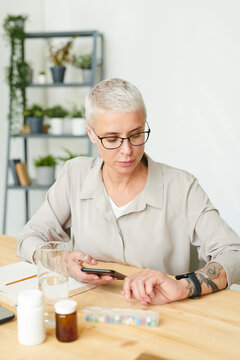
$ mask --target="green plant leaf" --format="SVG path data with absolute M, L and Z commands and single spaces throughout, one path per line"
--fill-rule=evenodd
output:
M 66 109 L 59 105 L 56 105 L 56 106 L 49 108 L 48 108 L 45 110 L 45 114 L 50 118 L 65 118 L 69 113 Z
M 9 87 L 9 95 L 11 104 L 10 111 L 8 116 L 10 123 L 10 130 L 13 135 L 19 132 L 23 125 L 23 118 L 22 114 L 25 107 L 25 91 L 27 84 L 27 80 L 29 69 L 30 68 L 27 62 L 25 62 L 23 58 L 24 44 L 24 35 L 25 37 L 24 29 L 25 21 L 27 20 L 27 16 L 21 15 L 16 16 L 14 15 L 8 15 L 4 21 L 3 27 L 5 31 L 5 36 L 11 48 L 10 63 L 9 67 L 7 69 L 7 77 L 6 77 Z
M 73 63 L 74 66 L 81 69 L 91 69 L 92 67 L 92 53 L 88 53 L 90 54 L 81 55 L 75 59 L 75 61 Z
M 69 149 L 63 148 L 63 149 L 67 154 L 68 156 L 63 157 L 61 156 L 58 157 L 58 159 L 65 162 L 66 161 L 70 160 L 79 156 L 86 156 L 86 154 L 76 154 L 72 153 Z
M 43 109 L 40 105 L 36 104 L 34 104 L 30 107 L 26 107 L 23 113 L 24 116 L 27 117 L 43 117 L 45 113 Z
M 40 156 L 36 158 L 33 159 L 34 166 L 37 167 L 44 166 L 48 166 L 55 167 L 57 163 L 57 159 L 52 155 L 50 154 L 46 156 Z

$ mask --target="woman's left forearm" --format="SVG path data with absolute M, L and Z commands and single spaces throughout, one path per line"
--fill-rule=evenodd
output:
M 196 271 L 195 272 L 198 279 L 201 285 L 202 289 L 202 294 L 206 294 L 215 292 L 226 288 L 227 286 L 227 277 L 226 273 L 224 269 L 220 264 L 216 262 L 213 262 L 208 264 L 204 267 L 203 268 Z

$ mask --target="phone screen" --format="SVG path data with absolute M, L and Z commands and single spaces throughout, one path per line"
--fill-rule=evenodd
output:
M 0 305 L 0 323 L 3 323 L 10 320 L 14 318 L 14 313 L 5 308 Z
M 108 275 L 119 280 L 125 280 L 123 279 L 127 276 L 125 275 L 120 273 L 114 270 L 107 269 L 103 269 L 87 268 L 82 268 L 81 271 L 86 272 L 89 274 L 95 274 L 101 276 Z

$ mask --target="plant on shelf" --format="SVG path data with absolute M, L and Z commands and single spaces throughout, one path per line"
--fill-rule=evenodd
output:
M 92 53 L 88 53 L 90 54 L 81 55 L 76 58 L 75 59 L 73 63 L 74 66 L 80 69 L 86 69 L 90 70 L 92 67 Z
M 46 72 L 44 71 L 40 71 L 38 74 L 38 83 L 41 84 L 45 84 L 46 80 Z
M 79 108 L 78 108 L 76 104 L 74 103 L 70 112 L 71 122 L 72 134 L 75 135 L 85 135 L 86 133 L 86 121 L 84 117 L 84 108 L 83 106 Z
M 3 25 L 5 32 L 6 38 L 8 42 L 11 47 L 10 64 L 7 70 L 7 81 L 9 86 L 10 98 L 10 110 L 9 114 L 10 126 L 10 132 L 13 134 L 17 134 L 23 126 L 23 120 L 22 113 L 25 106 L 25 90 L 28 82 L 29 66 L 23 59 L 24 47 L 24 27 L 27 16 L 20 15 L 16 16 L 12 15 L 8 15 L 5 19 Z
M 70 112 L 69 113 L 70 117 L 73 118 L 83 118 L 84 114 L 84 106 L 83 106 L 79 108 L 78 108 L 76 104 L 74 103 L 72 106 L 72 108 Z
M 32 106 L 28 107 L 26 107 L 23 113 L 24 115 L 24 117 L 41 117 L 41 118 L 43 117 L 45 113 L 42 107 L 43 106 L 41 106 L 37 104 L 33 104 Z
M 50 118 L 51 120 L 51 126 L 50 130 L 51 134 L 58 135 L 64 134 L 63 133 L 63 119 L 68 116 L 68 112 L 66 109 L 59 105 L 56 105 L 56 106 L 49 108 L 48 107 L 45 111 L 46 116 Z
M 55 166 L 57 165 L 57 161 L 55 157 L 50 154 L 46 156 L 40 156 L 36 158 L 33 159 L 34 166 L 36 167 L 36 178 L 37 184 L 43 186 L 47 186 L 51 185 L 54 181 L 55 175 Z
M 68 111 L 66 109 L 59 105 L 57 105 L 46 109 L 45 112 L 46 115 L 50 118 L 63 118 L 67 116 L 68 115 Z
M 48 40 L 49 56 L 50 60 L 53 65 L 54 66 L 50 68 L 52 75 L 54 84 L 55 83 L 62 83 L 64 79 L 64 76 L 66 68 L 65 66 L 67 63 L 71 63 L 74 61 L 74 57 L 72 56 L 70 51 L 73 45 L 74 38 L 71 39 L 64 44 L 59 47 L 55 48 L 54 49 L 52 43 Z
M 73 153 L 69 150 L 65 148 L 62 150 L 64 150 L 67 155 L 68 156 L 59 156 L 58 159 L 64 162 L 65 162 L 72 159 L 77 157 L 80 156 L 86 156 L 86 154 L 75 154 Z
M 74 66 L 77 68 L 82 70 L 83 81 L 87 83 L 91 81 L 92 59 L 92 53 L 88 53 L 90 54 L 81 55 L 75 58 L 73 62 L 73 66 Z
M 34 166 L 37 167 L 47 166 L 48 167 L 55 167 L 57 163 L 57 161 L 55 157 L 52 155 L 50 154 L 46 156 L 40 156 L 38 157 L 33 159 Z
M 26 122 L 27 122 L 30 128 L 30 132 L 33 133 L 42 133 L 43 127 L 43 120 L 44 114 L 45 114 L 43 109 L 40 105 L 36 104 L 33 104 L 33 105 L 29 107 L 25 107 L 23 114 Z

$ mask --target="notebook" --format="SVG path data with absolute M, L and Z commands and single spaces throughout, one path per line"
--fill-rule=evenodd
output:
M 12 264 L 0 267 L 0 301 L 16 307 L 18 294 L 22 291 L 30 289 L 38 289 L 37 269 L 36 265 L 25 262 L 17 262 Z M 96 285 L 85 283 L 78 281 L 71 277 L 69 277 L 69 297 L 86 291 L 96 287 Z M 30 278 L 22 281 L 14 282 L 25 278 Z M 10 283 L 15 282 L 14 285 Z

